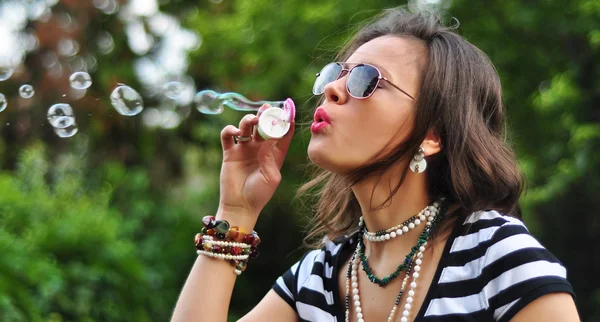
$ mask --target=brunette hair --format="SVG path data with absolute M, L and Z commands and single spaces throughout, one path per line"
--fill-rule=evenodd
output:
M 351 188 L 355 184 L 366 178 L 381 175 L 399 160 L 407 160 L 413 156 L 431 128 L 441 137 L 442 151 L 428 158 L 427 177 L 428 193 L 432 199 L 442 194 L 449 204 L 458 206 L 458 211 L 453 212 L 452 216 L 467 216 L 481 210 L 497 210 L 506 214 L 519 217 L 518 199 L 522 190 L 521 177 L 514 153 L 507 143 L 500 79 L 495 68 L 484 53 L 455 32 L 456 27 L 445 27 L 439 14 L 428 12 L 413 12 L 402 7 L 386 10 L 352 37 L 337 56 L 336 61 L 344 61 L 360 46 L 376 38 L 389 35 L 417 39 L 427 47 L 428 61 L 423 73 L 420 93 L 415 103 L 414 125 L 407 139 L 390 153 L 344 176 L 315 167 L 314 178 L 299 188 L 297 196 L 313 196 L 312 210 L 316 214 L 311 220 L 311 229 L 305 241 L 308 245 L 318 246 L 325 235 L 331 240 L 352 232 L 357 226 L 361 210 Z M 385 203 L 399 190 L 408 170 L 408 166 L 403 172 L 398 184 L 392 191 Z

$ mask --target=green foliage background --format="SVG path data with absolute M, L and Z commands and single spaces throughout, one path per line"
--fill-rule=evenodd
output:
M 123 45 L 123 26 L 111 18 L 91 21 L 88 28 L 104 28 L 111 31 L 118 46 L 111 56 L 102 58 L 89 96 L 101 97 L 99 102 L 88 101 L 77 110 L 80 133 L 70 140 L 57 139 L 47 127 L 33 127 L 25 133 L 14 126 L 3 126 L 0 149 L 0 321 L 166 321 L 195 257 L 191 240 L 200 226 L 200 218 L 217 210 L 220 151 L 218 133 L 227 123 L 237 123 L 242 115 L 233 111 L 211 117 L 194 113 L 176 130 L 150 130 L 136 118 L 122 119 L 111 109 L 107 99 L 117 78 L 135 84 L 131 62 L 133 54 Z M 442 1 L 444 11 L 460 20 L 459 32 L 489 55 L 502 78 L 511 136 L 522 169 L 528 180 L 527 190 L 521 201 L 527 226 L 568 268 L 569 278 L 576 290 L 578 307 L 583 321 L 600 321 L 600 281 L 594 277 L 600 270 L 600 256 L 594 246 L 600 244 L 600 197 L 600 80 L 600 1 L 586 0 L 558 1 L 522 1 L 510 0 L 478 1 Z M 359 24 L 384 8 L 400 5 L 397 1 L 267 0 L 228 0 L 220 1 L 164 1 L 160 9 L 179 16 L 183 24 L 201 34 L 204 44 L 193 53 L 189 72 L 200 89 L 236 91 L 256 99 L 283 99 L 290 96 L 298 103 L 300 119 L 309 119 L 314 101 L 309 93 L 315 74 Z M 301 123 L 284 168 L 284 181 L 262 215 L 257 228 L 263 238 L 261 255 L 238 280 L 231 310 L 231 320 L 244 314 L 259 301 L 279 275 L 302 256 L 301 242 L 306 214 L 292 199 L 296 189 L 305 179 L 302 169 L 306 163 L 307 127 Z M 42 124 L 52 96 L 38 95 L 32 108 L 0 112 L 0 124 L 17 124 L 25 118 L 33 124 Z M 41 89 L 44 79 L 35 76 L 35 58 L 26 60 L 33 76 L 24 80 Z M 17 82 L 0 82 L 0 91 L 7 94 L 19 87 Z

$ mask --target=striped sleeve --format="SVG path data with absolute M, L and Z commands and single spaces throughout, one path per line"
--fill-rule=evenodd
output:
M 306 278 L 304 272 L 312 266 L 312 261 L 306 258 L 313 258 L 316 253 L 321 252 L 318 250 L 314 250 L 304 254 L 302 258 L 289 269 L 284 274 L 278 278 L 273 286 L 273 290 L 293 308 L 297 312 L 296 302 L 298 297 L 298 285 L 302 285 L 304 282 L 303 280 L 300 284 L 297 280 Z
M 515 219 L 511 219 L 494 231 L 482 265 L 482 275 L 486 277 L 487 282 L 483 289 L 483 294 L 488 305 L 489 311 L 493 316 L 494 320 L 502 322 L 509 321 L 523 308 L 536 299 L 547 294 L 564 292 L 574 296 L 573 288 L 566 278 L 566 269 L 558 259 L 547 250 L 530 234 L 522 223 Z

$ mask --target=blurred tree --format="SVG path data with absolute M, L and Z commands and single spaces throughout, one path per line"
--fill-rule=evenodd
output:
M 180 279 L 188 273 L 188 264 L 180 262 L 189 252 L 190 238 L 199 222 L 177 209 L 172 209 L 168 203 L 163 203 L 148 190 L 148 177 L 145 171 L 131 171 L 127 174 L 119 164 L 108 167 L 102 187 L 90 190 L 83 181 L 95 173 L 85 170 L 74 155 L 64 154 L 51 171 L 42 146 L 36 145 L 23 152 L 15 174 L 0 173 L 0 293 L 0 321 L 147 321 L 168 320 L 172 306 L 172 299 L 176 298 L 181 286 Z

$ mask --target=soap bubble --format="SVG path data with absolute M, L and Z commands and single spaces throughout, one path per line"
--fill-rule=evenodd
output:
M 71 126 L 64 128 L 54 128 L 54 131 L 59 137 L 64 138 L 69 138 L 73 136 L 78 132 L 78 128 L 76 124 L 74 122 Z
M 59 54 L 66 57 L 71 57 L 75 55 L 79 52 L 80 48 L 80 46 L 78 42 L 70 38 L 64 38 L 64 39 L 59 40 L 57 49 Z
M 176 100 L 180 97 L 184 89 L 182 83 L 177 81 L 173 81 L 166 83 L 163 89 L 164 89 L 164 93 L 169 99 Z
M 1 67 L 0 65 L 0 81 L 4 81 L 8 79 L 13 75 L 14 69 L 10 67 Z
M 119 5 L 117 1 L 113 0 L 93 0 L 93 5 L 98 9 L 104 13 L 104 14 L 109 15 L 115 14 L 118 10 L 119 9 Z
M 73 24 L 74 22 L 72 16 L 65 12 L 59 12 L 54 15 L 57 19 L 59 27 L 66 30 L 73 28 Z
M 73 73 L 80 71 L 84 71 L 87 72 L 86 68 L 86 64 L 84 58 L 77 55 L 67 59 L 66 58 L 68 66 Z
M 114 40 L 111 34 L 106 31 L 101 31 L 98 36 L 97 41 L 98 51 L 103 55 L 105 55 L 109 54 L 114 50 L 115 46 Z
M 91 78 L 89 74 L 85 72 L 75 72 L 69 77 L 71 87 L 75 89 L 81 90 L 89 88 L 91 86 L 92 82 Z
M 98 62 L 96 56 L 93 54 L 89 54 L 85 56 L 85 68 L 88 72 L 92 72 L 96 71 L 98 66 Z
M 194 98 L 194 102 L 197 110 L 202 113 L 207 114 L 221 114 L 224 110 L 224 106 L 221 99 L 219 99 L 219 94 L 211 90 L 204 90 L 197 93 Z
M 66 128 L 71 126 L 75 123 L 75 119 L 72 107 L 68 104 L 63 103 L 59 103 L 54 105 L 50 107 L 47 113 L 47 118 L 49 122 L 53 127 L 61 129 Z
M 34 96 L 35 92 L 35 91 L 31 85 L 27 84 L 23 85 L 19 88 L 19 94 L 22 98 L 27 99 L 28 99 Z
M 143 101 L 141 95 L 136 91 L 130 87 L 125 85 L 121 85 L 116 88 L 113 91 L 110 97 L 111 99 L 111 103 L 116 110 L 122 115 L 131 116 L 139 114 L 143 109 Z
M 6 98 L 4 94 L 0 93 L 0 112 L 4 111 L 6 108 L 8 104 Z

